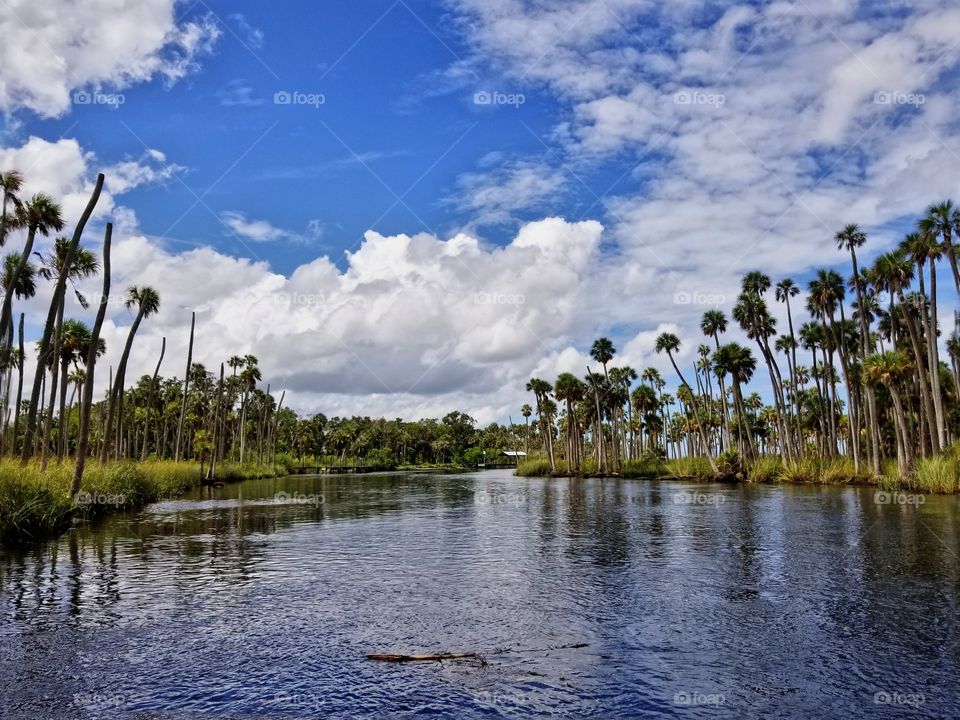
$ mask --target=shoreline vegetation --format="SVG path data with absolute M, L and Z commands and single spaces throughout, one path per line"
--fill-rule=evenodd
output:
M 535 402 L 522 410 L 534 433 L 524 439 L 546 459 L 520 467 L 520 475 L 670 475 L 670 466 L 691 465 L 697 476 L 723 480 L 859 482 L 946 492 L 960 491 L 957 443 L 960 438 L 960 328 L 956 298 L 960 297 L 960 270 L 954 238 L 960 237 L 960 210 L 949 200 L 932 206 L 897 246 L 877 255 L 869 266 L 860 261 L 869 237 L 854 223 L 834 234 L 832 245 L 849 259 L 850 277 L 825 267 L 814 271 L 800 303 L 801 286 L 789 276 L 776 280 L 758 270 L 745 274 L 730 317 L 718 306 L 704 311 L 699 325 L 703 336 L 691 363 L 674 332 L 660 332 L 652 349 L 667 360 L 680 385 L 671 394 L 658 368 L 614 367 L 616 348 L 607 337 L 595 339 L 584 379 L 563 371 L 553 383 L 534 377 L 526 385 Z M 749 342 L 720 342 L 733 321 Z M 781 327 L 771 311 L 770 301 L 783 306 Z M 676 303 L 693 303 L 690 293 L 678 293 Z M 948 322 L 954 329 L 944 337 L 942 326 Z M 940 295 L 950 295 L 954 302 L 945 306 Z M 937 290 L 941 273 L 948 287 Z M 942 360 L 941 339 L 949 362 Z M 749 384 L 763 388 L 748 394 Z
M 849 458 L 824 459 L 820 458 L 808 458 L 785 462 L 778 458 L 761 458 L 748 467 L 731 468 L 715 473 L 705 457 L 687 457 L 668 460 L 650 459 L 622 463 L 619 472 L 599 473 L 595 465 L 588 463 L 576 473 L 570 473 L 562 460 L 554 471 L 546 458 L 532 459 L 520 464 L 515 472 L 519 477 L 636 479 L 645 480 L 672 480 L 705 483 L 741 483 L 851 486 L 873 486 L 885 491 L 899 491 L 930 494 L 960 494 L 960 461 L 954 448 L 946 456 L 920 459 L 911 476 L 902 477 L 895 473 L 875 475 L 862 472 L 857 474 Z
M 71 236 L 52 237 L 45 254 L 34 249 L 37 238 L 53 236 L 65 226 L 58 203 L 42 193 L 20 198 L 23 178 L 13 170 L 0 172 L 0 246 L 23 244 L 3 257 L 0 334 L 0 544 L 28 541 L 54 535 L 74 521 L 182 494 L 201 484 L 281 474 L 308 466 L 359 467 L 407 472 L 454 471 L 503 464 L 504 450 L 532 458 L 518 466 L 517 475 L 655 477 L 762 482 L 862 483 L 940 493 L 960 492 L 960 340 L 957 312 L 940 304 L 940 293 L 960 295 L 960 270 L 953 238 L 960 236 L 960 211 L 949 201 L 934 205 L 897 247 L 861 267 L 857 254 L 868 239 L 856 224 L 843 228 L 832 240 L 850 258 L 851 276 L 819 268 L 807 284 L 804 319 L 797 301 L 801 287 L 788 276 L 775 282 L 761 271 L 745 274 L 731 316 L 756 351 L 738 342 L 720 343 L 730 321 L 721 308 L 706 309 L 700 325 L 704 338 L 686 372 L 679 336 L 662 332 L 654 344 L 680 382 L 672 394 L 658 370 L 613 366 L 616 350 L 607 337 L 594 341 L 584 379 L 565 371 L 552 383 L 533 377 L 526 386 L 534 401 L 521 407 L 522 424 L 478 426 L 469 415 L 454 410 L 439 420 L 301 417 L 265 388 L 256 355 L 231 355 L 212 371 L 194 360 L 197 314 L 184 317 L 187 359 L 177 377 L 160 376 L 168 344 L 162 337 L 154 371 L 128 384 L 127 365 L 140 327 L 161 311 L 161 297 L 150 287 L 111 288 L 112 225 L 106 222 L 100 257 L 80 242 L 106 181 L 100 174 Z M 109 306 L 119 301 L 132 317 L 121 353 L 107 369 L 98 361 L 108 351 L 100 334 Z M 26 342 L 24 313 L 14 316 L 14 302 L 35 297 L 43 280 L 53 285 L 40 339 Z M 101 276 L 99 296 L 89 299 L 75 286 Z M 768 301 L 782 303 L 787 326 L 779 331 Z M 954 329 L 944 339 L 941 316 L 952 317 Z M 92 325 L 66 313 L 95 313 Z M 32 379 L 24 376 L 28 358 L 37 358 Z M 938 292 L 938 267 L 951 282 Z M 95 398 L 95 378 L 99 377 L 103 395 Z M 941 337 L 948 361 L 941 360 Z

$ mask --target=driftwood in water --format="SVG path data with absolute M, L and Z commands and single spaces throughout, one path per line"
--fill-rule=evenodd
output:
M 478 653 L 468 652 L 466 653 L 443 653 L 420 655 L 396 654 L 368 654 L 366 659 L 390 662 L 431 661 L 436 661 L 458 659 L 475 658 L 482 659 Z
M 473 652 L 453 653 L 443 653 L 414 655 L 408 654 L 368 654 L 366 659 L 390 662 L 435 661 L 475 658 L 485 664 L 485 654 Z M 542 648 L 520 649 L 499 649 L 494 651 L 493 655 L 501 655 L 513 653 L 524 653 L 543 652 L 561 649 L 576 649 L 588 647 L 588 643 L 577 643 L 575 644 L 565 645 Z

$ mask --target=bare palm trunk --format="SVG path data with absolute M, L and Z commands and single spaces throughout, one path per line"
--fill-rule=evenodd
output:
M 38 369 L 35 375 L 27 421 L 23 450 L 21 456 L 21 462 L 24 466 L 30 460 L 33 441 L 36 430 L 37 416 L 40 400 L 41 387 L 44 375 L 42 369 L 46 364 L 50 351 L 50 345 L 54 330 L 57 316 L 62 304 L 65 292 L 68 273 L 62 272 L 58 276 L 39 347 L 38 356 Z M 97 177 L 95 187 L 77 225 L 63 261 L 63 266 L 67 268 L 71 267 L 86 224 L 99 199 L 105 176 L 101 173 Z M 0 338 L 4 335 L 5 327 L 0 329 Z
M 183 437 L 183 428 L 186 412 L 186 407 L 188 399 L 190 368 L 191 370 L 195 327 L 195 312 L 191 312 L 191 325 L 186 368 L 184 380 L 184 388 L 178 423 L 174 458 L 176 462 L 180 461 Z
M 107 222 L 103 247 L 103 284 L 99 306 L 94 325 L 91 332 L 91 340 L 86 361 L 86 373 L 80 405 L 80 413 L 76 462 L 71 487 L 71 497 L 76 497 L 80 489 L 89 447 L 90 414 L 92 410 L 96 360 L 100 334 L 105 315 L 110 292 L 111 273 L 110 260 L 110 251 L 113 225 Z

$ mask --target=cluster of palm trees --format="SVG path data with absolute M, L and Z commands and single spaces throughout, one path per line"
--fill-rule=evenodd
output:
M 233 373 L 227 378 L 221 363 L 219 380 L 192 359 L 195 325 L 192 321 L 186 370 L 182 379 L 166 380 L 158 376 L 167 344 L 164 338 L 155 372 L 127 388 L 126 367 L 140 326 L 160 309 L 160 297 L 152 287 L 128 287 L 123 304 L 134 314 L 119 361 L 111 369 L 106 397 L 95 402 L 93 391 L 97 361 L 107 349 L 100 335 L 111 293 L 110 253 L 113 225 L 106 224 L 101 260 L 81 243 L 83 231 L 99 199 L 105 177 L 99 174 L 89 201 L 71 237 L 55 237 L 48 255 L 35 251 L 36 239 L 60 232 L 65 225 L 58 202 L 41 192 L 22 199 L 23 178 L 16 170 L 0 173 L 2 208 L 0 215 L 0 247 L 16 234 L 25 236 L 22 248 L 8 253 L 3 260 L 0 320 L 0 454 L 18 458 L 25 464 L 36 458 L 44 469 L 52 458 L 58 463 L 71 456 L 76 457 L 73 492 L 78 493 L 87 457 L 94 456 L 102 460 L 161 458 L 207 460 L 206 474 L 212 477 L 217 462 L 229 457 L 243 463 L 254 457 L 261 463 L 272 458 L 278 403 L 269 393 L 256 388 L 261 376 L 255 356 L 231 357 L 226 363 Z M 20 312 L 15 338 L 13 303 L 36 296 L 41 280 L 52 283 L 51 298 L 40 340 L 35 342 L 36 368 L 31 384 L 25 385 L 25 314 Z M 74 284 L 102 273 L 102 289 L 93 326 L 64 315 L 68 288 L 84 310 L 91 304 Z
M 571 472 L 579 472 L 589 453 L 598 472 L 615 472 L 623 461 L 637 459 L 643 454 L 705 456 L 717 472 L 718 460 L 748 462 L 762 455 L 775 455 L 787 461 L 809 456 L 851 458 L 856 473 L 880 474 L 884 460 L 896 458 L 898 473 L 908 475 L 916 459 L 943 453 L 956 438 L 960 424 L 960 340 L 956 309 L 952 317 L 953 332 L 944 342 L 948 363 L 941 357 L 937 272 L 947 260 L 956 294 L 960 298 L 960 277 L 953 238 L 960 233 L 960 210 L 950 200 L 933 206 L 897 247 L 876 257 L 872 265 L 860 267 L 858 252 L 868 238 L 858 225 L 847 225 L 833 237 L 836 247 L 850 256 L 851 274 L 846 278 L 833 269 L 818 269 L 808 282 L 805 309 L 809 317 L 795 327 L 795 302 L 802 289 L 791 277 L 774 282 L 760 271 L 746 274 L 729 318 L 720 308 L 704 312 L 700 326 L 705 339 L 687 376 L 676 363 L 681 340 L 670 332 L 657 337 L 655 351 L 666 354 L 681 384 L 674 395 L 663 392 L 664 383 L 657 370 L 609 366 L 616 353 L 610 340 L 602 337 L 593 343 L 590 356 L 602 367 L 602 374 L 588 369 L 583 380 L 565 372 L 552 384 L 534 377 L 526 388 L 534 394 L 535 408 L 524 406 L 524 416 L 537 415 L 538 443 L 555 471 L 560 456 Z M 745 392 L 761 364 L 767 369 L 764 395 Z M 735 321 L 749 343 L 720 342 L 730 323 Z M 785 331 L 779 331 L 769 301 L 783 303 L 787 320 Z

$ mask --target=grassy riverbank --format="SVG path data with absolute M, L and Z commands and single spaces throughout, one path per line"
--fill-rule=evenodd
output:
M 794 483 L 799 484 L 872 485 L 888 489 L 900 489 L 933 494 L 952 494 L 960 492 L 960 450 L 955 446 L 942 456 L 919 459 L 908 477 L 898 477 L 896 462 L 888 462 L 879 476 L 863 470 L 856 474 L 853 462 L 848 458 L 823 459 L 805 458 L 790 462 L 768 457 L 760 458 L 744 467 L 719 475 L 713 472 L 706 458 L 683 458 L 664 461 L 656 460 L 629 461 L 622 463 L 618 477 L 641 479 L 694 480 L 700 482 L 715 482 L 721 480 L 731 480 L 759 483 Z M 533 459 L 520 464 L 516 474 L 523 477 L 570 477 L 564 462 L 558 462 L 556 473 L 551 473 L 548 461 L 544 459 Z M 595 467 L 588 462 L 578 476 L 588 477 L 597 475 Z
M 76 503 L 69 497 L 69 490 L 74 466 L 72 461 L 61 464 L 50 464 L 45 472 L 36 463 L 24 468 L 15 460 L 1 460 L 0 465 L 0 543 L 6 544 L 29 541 L 52 536 L 64 530 L 74 518 L 91 518 L 107 513 L 134 509 L 156 500 L 179 496 L 198 486 L 201 481 L 200 463 L 167 461 L 87 463 L 82 489 Z M 231 482 L 256 477 L 270 477 L 285 474 L 287 468 L 224 463 L 218 467 L 216 480 Z

